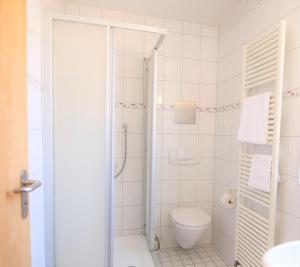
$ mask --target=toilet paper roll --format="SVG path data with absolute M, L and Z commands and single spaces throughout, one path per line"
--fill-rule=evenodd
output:
M 221 202 L 224 207 L 228 209 L 233 208 L 235 205 L 236 201 L 235 196 L 229 193 L 225 193 L 223 194 L 222 194 L 221 198 Z

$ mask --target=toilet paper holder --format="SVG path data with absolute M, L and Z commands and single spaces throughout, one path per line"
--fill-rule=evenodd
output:
M 236 189 L 234 188 L 229 188 L 228 190 L 221 195 L 221 203 L 224 207 L 228 209 L 233 208 L 235 207 L 236 203 Z

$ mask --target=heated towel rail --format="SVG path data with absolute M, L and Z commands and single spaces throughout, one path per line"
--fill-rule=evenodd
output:
M 257 267 L 262 266 L 262 256 L 274 243 L 277 191 L 279 152 L 282 96 L 284 55 L 285 47 L 285 20 L 281 22 L 263 35 L 252 41 L 244 47 L 242 96 L 242 100 L 247 97 L 268 91 L 272 91 L 272 95 L 270 101 L 268 127 L 268 143 L 265 145 L 260 145 L 242 144 L 241 148 L 239 181 L 238 190 L 237 218 L 235 248 L 235 266 L 252 267 Z M 248 181 L 251 167 L 252 153 L 263 153 L 272 155 L 271 187 L 270 192 L 264 192 L 248 186 Z

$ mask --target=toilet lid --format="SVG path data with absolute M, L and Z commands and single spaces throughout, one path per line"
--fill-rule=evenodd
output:
M 175 223 L 183 226 L 192 227 L 203 226 L 208 225 L 211 221 L 211 217 L 200 209 L 194 208 L 179 208 L 177 209 L 173 209 L 171 212 L 171 216 Z

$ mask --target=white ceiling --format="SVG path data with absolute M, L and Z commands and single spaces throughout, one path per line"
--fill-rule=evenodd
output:
M 118 10 L 135 13 L 152 16 L 156 16 L 180 20 L 215 25 L 219 25 L 235 6 L 236 6 L 243 0 L 69 0 L 69 2 L 101 7 L 109 9 Z

